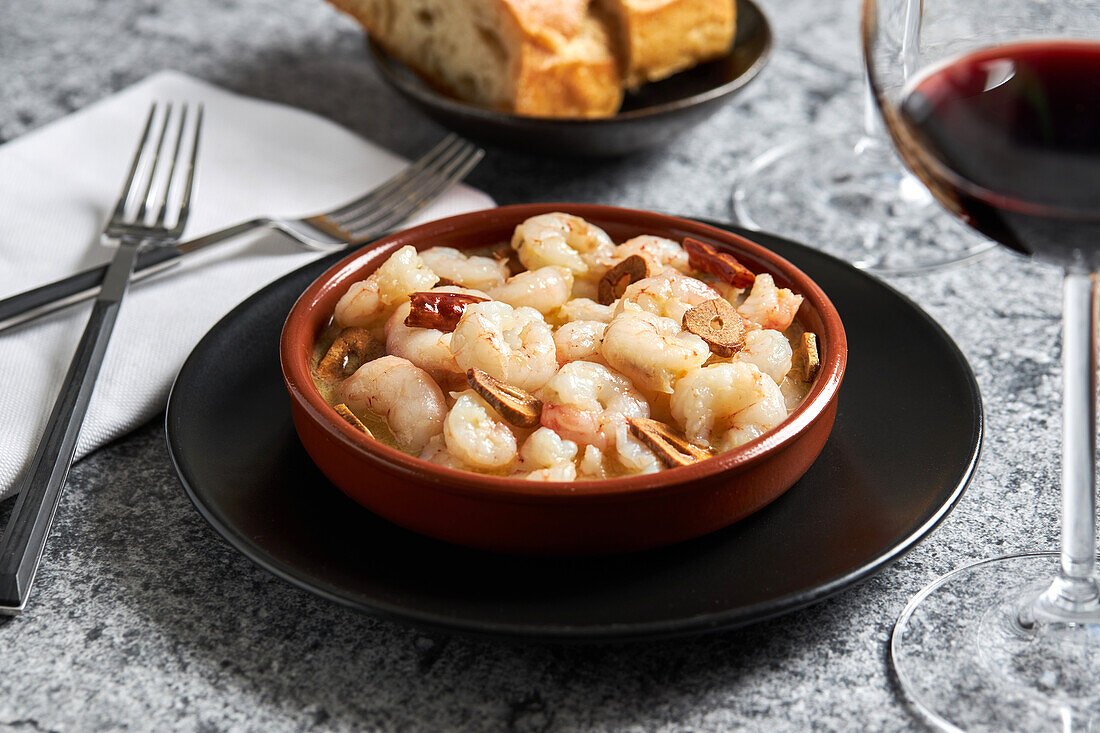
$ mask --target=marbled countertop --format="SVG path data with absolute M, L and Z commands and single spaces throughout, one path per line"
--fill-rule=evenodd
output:
M 229 548 L 203 521 L 183 493 L 167 455 L 160 418 L 75 465 L 28 610 L 16 619 L 0 620 L 0 729 L 23 731 L 102 730 L 600 730 L 894 730 L 918 727 L 888 671 L 887 642 L 894 619 L 917 589 L 959 564 L 1012 550 L 1054 548 L 1058 513 L 1059 273 L 997 251 L 974 263 L 890 281 L 944 325 L 973 365 L 985 402 L 986 438 L 977 474 L 959 506 L 930 538 L 879 576 L 811 608 L 747 628 L 688 640 L 623 646 L 508 645 L 431 633 L 361 615 L 288 586 Z M 414 157 L 441 133 L 385 88 L 366 62 L 361 32 L 320 0 L 44 0 L 3 5 L 0 16 L 0 141 L 8 140 L 126 86 L 158 68 L 174 68 L 241 92 L 314 110 L 385 146 Z M 732 174 L 752 156 L 794 136 L 826 133 L 857 125 L 861 101 L 854 0 L 761 0 L 775 27 L 777 46 L 764 76 L 709 121 L 663 150 L 615 161 L 581 162 L 492 151 L 469 180 L 503 203 L 549 200 L 589 201 L 729 219 Z

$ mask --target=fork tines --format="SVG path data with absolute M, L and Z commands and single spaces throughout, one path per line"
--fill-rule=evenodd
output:
M 484 150 L 452 133 L 416 162 L 378 188 L 366 195 L 315 219 L 324 218 L 326 227 L 338 227 L 349 239 L 358 240 L 377 234 L 402 221 L 467 175 L 484 156 Z
M 188 217 L 195 165 L 203 119 L 203 106 L 199 103 L 192 121 L 188 104 L 183 103 L 175 115 L 172 102 L 162 103 L 154 102 L 150 108 L 138 148 L 135 153 L 120 197 L 104 233 L 109 238 L 131 237 L 138 238 L 179 236 Z M 159 117 L 156 145 L 150 145 L 150 136 Z M 173 142 L 170 156 L 165 150 L 165 142 L 171 138 Z M 162 157 L 171 165 L 160 165 Z

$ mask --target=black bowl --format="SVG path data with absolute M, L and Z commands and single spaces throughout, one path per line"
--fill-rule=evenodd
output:
M 638 91 L 628 93 L 618 114 L 609 118 L 547 118 L 522 116 L 481 108 L 448 96 L 429 86 L 403 65 L 388 55 L 373 41 L 367 40 L 371 56 L 386 82 L 437 122 L 470 139 L 486 144 L 520 148 L 526 152 L 594 157 L 618 156 L 663 144 L 704 120 L 757 76 L 764 65 L 772 44 L 771 29 L 762 11 L 752 0 L 737 0 L 737 25 L 735 42 L 729 54 L 714 61 L 702 64 L 661 81 L 643 85 Z

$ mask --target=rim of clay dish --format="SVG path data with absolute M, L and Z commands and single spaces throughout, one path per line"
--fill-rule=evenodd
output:
M 441 219 L 395 233 L 347 256 L 316 279 L 297 300 L 286 319 L 280 341 L 280 358 L 284 379 L 291 396 L 330 439 L 390 472 L 416 481 L 433 483 L 441 490 L 521 501 L 564 497 L 570 500 L 610 498 L 630 494 L 673 491 L 721 473 L 730 473 L 754 466 L 791 444 L 836 398 L 846 366 L 846 337 L 838 312 L 820 287 L 791 263 L 745 237 L 690 220 L 652 212 L 592 204 L 542 203 L 499 207 Z M 674 239 L 690 236 L 727 248 L 783 280 L 804 297 L 803 308 L 808 305 L 818 312 L 824 326 L 825 352 L 816 381 L 802 403 L 780 425 L 747 444 L 695 464 L 663 470 L 656 473 L 568 482 L 542 482 L 462 471 L 433 464 L 369 438 L 350 426 L 325 402 L 311 380 L 309 364 L 315 338 L 332 313 L 318 314 L 318 302 L 337 287 L 342 294 L 351 283 L 366 276 L 364 266 L 403 246 L 447 246 L 449 237 L 479 229 L 492 230 L 513 226 L 534 215 L 558 211 L 574 214 L 603 227 L 612 224 L 638 228 L 639 233 L 675 234 Z

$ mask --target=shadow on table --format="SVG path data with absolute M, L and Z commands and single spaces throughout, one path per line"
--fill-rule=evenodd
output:
M 121 628 L 111 628 L 111 615 L 85 633 L 86 650 L 107 664 L 138 655 L 162 677 L 183 676 L 192 685 L 198 678 L 218 690 L 247 691 L 248 700 L 233 703 L 259 707 L 295 727 L 317 724 L 390 728 L 527 730 L 642 727 L 699 723 L 699 715 L 737 710 L 738 719 L 773 718 L 805 696 L 868 683 L 867 676 L 881 676 L 881 668 L 869 670 L 866 650 L 861 664 L 853 659 L 860 645 L 879 646 L 889 631 L 877 579 L 809 609 L 743 629 L 682 640 L 614 645 L 517 644 L 445 635 L 372 618 L 302 592 L 268 574 L 228 547 L 198 516 L 172 473 L 160 427 L 152 426 L 107 451 L 112 473 L 127 480 L 104 482 L 84 498 L 82 536 L 70 540 L 91 549 L 81 568 L 96 583 L 85 590 L 78 583 L 72 592 L 88 596 L 69 600 L 121 614 Z M 827 679 L 816 679 L 822 669 L 836 669 Z
M 15 504 L 17 497 L 10 497 L 0 502 L 0 535 L 2 535 Z M 13 617 L 0 615 L 0 629 L 11 621 Z
M 6 527 L 9 518 L 16 502 L 16 497 L 12 496 L 0 502 L 0 528 Z
M 0 535 L 2 535 L 14 506 L 16 500 L 15 497 L 11 497 L 0 502 Z M 13 617 L 0 614 L 0 628 L 2 628 L 7 624 L 12 621 Z

